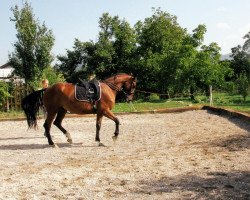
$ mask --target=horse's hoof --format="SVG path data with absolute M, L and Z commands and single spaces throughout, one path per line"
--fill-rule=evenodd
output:
M 73 143 L 72 139 L 67 139 L 67 140 L 71 145 Z
M 54 148 L 58 148 L 60 147 L 56 144 L 50 145 Z
M 98 146 L 101 147 L 106 147 L 103 143 L 99 142 Z
M 113 141 L 116 142 L 118 138 L 117 136 L 112 136 Z

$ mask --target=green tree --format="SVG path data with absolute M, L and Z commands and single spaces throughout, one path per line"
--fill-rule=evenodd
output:
M 197 55 L 196 62 L 194 65 L 194 71 L 193 71 L 195 79 L 196 85 L 197 86 L 202 89 L 206 89 L 207 94 L 209 94 L 209 86 L 211 85 L 214 87 L 221 87 L 225 82 L 225 77 L 230 76 L 231 72 L 229 66 L 222 62 L 220 60 L 221 55 L 220 54 L 220 48 L 216 43 L 212 43 L 209 45 L 203 45 Z
M 98 78 L 102 79 L 115 73 L 121 72 L 125 72 L 130 73 L 132 69 L 131 65 L 136 47 L 135 35 L 134 31 L 125 20 L 121 20 L 117 17 L 119 16 L 111 17 L 108 13 L 104 13 L 100 19 L 99 22 L 100 31 L 98 36 L 98 40 L 95 44 L 93 41 L 87 42 L 82 42 L 76 38 L 74 43 L 73 50 L 67 50 L 66 56 L 58 56 L 60 63 L 56 67 L 59 71 L 63 73 L 67 81 L 72 82 L 77 82 L 79 77 L 83 79 L 88 77 L 89 74 L 96 74 Z
M 65 79 L 62 73 L 57 72 L 54 68 L 50 67 L 44 69 L 42 75 L 42 79 L 39 81 L 42 82 L 40 81 L 44 79 L 48 79 L 49 80 L 49 84 L 52 85 L 59 82 L 65 82 Z
M 243 49 L 247 54 L 248 52 L 248 57 L 250 53 L 250 31 L 243 37 L 245 40 L 243 47 Z
M 92 56 L 94 51 L 95 51 L 95 44 L 92 42 L 81 42 L 80 40 L 76 39 L 75 39 L 74 43 L 73 50 L 68 50 L 66 51 L 66 55 L 61 55 L 57 56 L 57 57 L 60 62 L 59 64 L 56 64 L 55 68 L 65 76 L 66 81 L 75 83 L 77 82 L 79 78 L 83 79 L 87 78 L 88 70 L 91 70 L 90 67 L 88 69 L 87 64 L 91 63 L 92 58 L 90 57 Z
M 249 92 L 250 82 L 250 53 L 250 32 L 243 37 L 246 39 L 246 40 L 242 46 L 239 45 L 233 48 L 232 49 L 232 54 L 231 56 L 232 58 L 230 66 L 234 72 L 233 80 L 238 89 L 238 93 L 243 96 L 244 100 L 245 100 Z
M 67 55 L 58 57 L 61 62 L 57 67 L 65 76 L 67 80 L 77 80 L 77 77 L 85 78 L 89 74 L 96 74 L 98 78 L 102 79 L 112 74 L 119 72 L 131 72 L 138 76 L 138 88 L 154 92 L 173 94 L 187 92 L 195 93 L 194 90 L 203 89 L 211 84 L 218 86 L 222 85 L 226 76 L 229 76 L 230 72 L 226 63 L 220 62 L 220 49 L 216 43 L 211 43 L 209 46 L 203 45 L 204 36 L 206 32 L 206 25 L 199 25 L 194 29 L 192 34 L 188 34 L 186 29 L 182 28 L 177 22 L 177 17 L 170 14 L 159 9 L 154 9 L 154 14 L 143 21 L 138 21 L 133 28 L 124 20 L 120 20 L 118 16 L 111 17 L 107 12 L 103 14 L 99 21 L 100 30 L 97 42 L 81 42 L 76 39 L 73 50 L 67 50 Z
M 139 21 L 135 26 L 136 34 L 137 32 L 137 44 L 138 48 L 137 53 L 137 74 L 144 74 L 140 78 L 140 87 L 146 90 L 157 91 L 157 92 L 166 93 L 173 84 L 175 80 L 176 76 L 176 71 L 178 68 L 178 54 L 180 50 L 186 31 L 185 29 L 181 28 L 177 22 L 176 16 L 173 16 L 166 12 L 164 12 L 159 9 L 154 9 L 154 14 L 150 17 L 146 18 L 143 22 Z
M 50 66 L 53 59 L 51 52 L 52 48 L 54 44 L 54 37 L 51 30 L 46 27 L 44 22 L 41 26 L 39 21 L 35 17 L 31 5 L 26 1 L 20 9 L 17 5 L 11 9 L 14 16 L 11 20 L 15 23 L 15 25 L 17 32 L 16 36 L 17 40 L 14 44 L 15 51 L 9 55 L 10 64 L 15 68 L 14 73 L 20 76 L 25 79 L 26 83 L 32 84 L 33 81 L 40 78 L 44 69 Z
M 96 50 L 93 57 L 95 60 L 95 67 L 94 71 L 98 77 L 103 78 L 115 73 L 121 72 L 125 72 L 129 73 L 132 69 L 131 65 L 133 57 L 135 52 L 136 46 L 136 36 L 134 30 L 130 27 L 129 23 L 124 20 L 120 20 L 118 16 L 111 17 L 108 13 L 104 13 L 100 19 L 99 24 L 100 30 L 98 40 L 96 44 Z
M 238 92 L 241 96 L 242 94 L 242 96 L 244 100 L 245 101 L 250 89 L 249 86 L 250 85 L 247 77 L 246 74 L 240 74 L 236 81 L 237 82 Z
M 205 33 L 206 33 L 206 26 L 204 25 L 198 25 L 198 27 L 193 30 L 193 34 L 186 34 L 184 38 L 178 54 L 178 68 L 176 71 L 175 82 L 173 83 L 174 91 L 176 91 L 180 93 L 186 93 L 190 92 L 191 96 L 190 95 L 191 99 L 195 99 L 194 95 L 196 89 L 197 90 L 198 89 L 197 82 L 198 77 L 194 74 L 195 68 L 194 66 L 197 61 L 197 57 L 199 52 L 198 48 L 201 48 L 201 46 L 203 42 Z
M 250 61 L 247 53 L 242 46 L 239 45 L 233 48 L 232 49 L 232 56 L 231 54 L 232 59 L 231 64 L 231 68 L 232 68 L 234 72 L 234 77 L 232 78 L 237 79 L 241 74 L 245 74 L 249 81 L 250 81 Z

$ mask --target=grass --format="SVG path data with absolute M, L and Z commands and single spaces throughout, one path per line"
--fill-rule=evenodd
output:
M 247 97 L 245 102 L 244 100 L 243 102 L 243 98 L 239 95 L 231 95 L 227 93 L 215 93 L 214 98 L 214 105 L 217 106 L 228 108 L 242 112 L 246 112 L 246 113 L 250 114 L 250 96 Z
M 158 109 L 173 108 L 180 107 L 184 107 L 192 105 L 192 102 L 187 100 L 155 100 L 153 101 L 149 101 L 145 102 L 141 101 L 136 101 L 132 103 L 118 103 L 116 104 L 114 109 L 112 110 L 115 112 L 132 112 L 139 111 L 137 112 L 144 111 L 153 111 Z
M 152 100 L 145 101 L 139 100 L 132 103 L 116 103 L 115 108 L 112 110 L 116 113 L 119 112 L 152 111 L 159 109 L 174 108 L 181 107 L 194 106 L 209 105 L 209 101 L 207 97 L 203 96 L 196 96 L 196 100 L 191 102 L 190 98 L 176 98 L 168 100 L 161 100 L 154 97 Z M 219 92 L 221 93 L 213 93 L 213 106 L 223 107 L 250 114 L 250 96 L 247 97 L 246 102 L 245 100 L 244 102 L 242 97 L 238 95 L 232 95 L 227 93 L 223 93 Z M 24 117 L 24 115 L 22 111 L 11 111 L 9 112 L 0 112 L 0 118 L 15 118 Z
M 7 112 L 0 112 L 0 118 L 17 118 L 24 117 L 25 116 L 23 112 L 21 111 L 11 111 Z
M 176 98 L 168 100 L 161 100 L 157 99 L 145 102 L 141 101 L 135 101 L 132 103 L 117 103 L 114 109 L 114 112 L 123 112 L 146 111 L 151 111 L 159 109 L 172 108 L 180 107 L 195 106 L 209 105 L 209 99 L 205 96 L 197 96 L 195 101 L 191 101 L 190 98 Z M 232 95 L 227 93 L 217 92 L 213 93 L 213 106 L 215 106 L 227 108 L 235 110 L 240 112 L 244 112 L 250 114 L 250 96 L 247 97 L 245 102 L 243 99 L 240 95 Z

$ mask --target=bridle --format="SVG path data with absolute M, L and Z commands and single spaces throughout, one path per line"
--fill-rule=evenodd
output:
M 117 92 L 122 92 L 126 97 L 127 99 L 130 95 L 134 94 L 135 90 L 135 87 L 134 80 L 131 84 L 131 88 L 130 86 L 129 92 L 125 91 L 123 87 L 123 86 L 120 88 L 114 84 L 106 81 L 101 81 L 110 87 L 111 89 L 116 91 Z

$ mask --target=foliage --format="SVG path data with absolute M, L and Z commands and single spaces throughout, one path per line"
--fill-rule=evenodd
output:
M 233 70 L 234 71 L 234 75 L 233 78 L 235 79 L 242 74 L 245 74 L 248 78 L 249 82 L 250 80 L 250 61 L 247 52 L 239 45 L 233 48 L 232 49 L 232 53 L 231 58 L 232 56 L 231 66 L 230 66 Z
M 7 97 L 10 97 L 10 95 L 8 91 L 8 84 L 6 82 L 0 81 L 0 106 L 2 106 Z
M 137 63 L 138 67 L 136 72 L 138 75 L 143 74 L 143 76 L 139 78 L 141 82 L 139 87 L 146 90 L 151 91 L 156 91 L 162 93 L 166 93 L 168 88 L 171 86 L 175 79 L 175 75 L 178 68 L 178 54 L 180 50 L 184 36 L 185 36 L 185 30 L 181 28 L 177 22 L 176 16 L 173 16 L 166 12 L 161 11 L 160 9 L 156 9 L 154 14 L 150 17 L 146 18 L 143 22 L 139 21 L 135 27 L 137 35 L 137 41 L 138 45 L 137 54 Z
M 231 76 L 231 71 L 227 62 L 220 62 L 220 48 L 215 42 L 208 45 L 203 45 L 204 36 L 206 32 L 206 26 L 201 24 L 194 29 L 192 34 L 188 34 L 186 30 L 179 25 L 177 21 L 177 17 L 170 14 L 159 9 L 154 9 L 152 16 L 147 18 L 143 21 L 138 21 L 133 28 L 124 19 L 120 20 L 118 16 L 111 17 L 107 12 L 103 14 L 99 21 L 100 30 L 97 41 L 83 42 L 76 39 L 72 50 L 67 50 L 66 56 L 57 56 L 60 62 L 56 67 L 65 77 L 68 82 L 76 82 L 79 77 L 86 79 L 89 74 L 95 74 L 97 78 L 102 79 L 115 73 L 120 72 L 132 73 L 138 77 L 138 88 L 143 90 L 165 94 L 173 95 L 177 93 L 189 93 L 193 94 L 200 89 L 205 90 L 211 85 L 220 87 L 225 84 L 225 79 Z
M 130 65 L 133 55 L 135 48 L 135 37 L 133 29 L 129 25 L 125 20 L 121 20 L 117 17 L 119 16 L 111 17 L 108 13 L 104 13 L 102 17 L 100 18 L 99 23 L 100 30 L 97 43 L 92 42 L 94 41 L 86 42 L 82 42 L 76 39 L 74 43 L 73 50 L 67 50 L 66 56 L 58 56 L 58 60 L 61 62 L 56 67 L 59 71 L 63 73 L 67 81 L 72 82 L 78 82 L 77 76 L 79 76 L 83 79 L 85 79 L 91 74 L 95 74 L 98 78 L 102 79 L 113 74 L 120 72 L 125 72 L 129 73 L 131 69 Z
M 50 66 L 53 59 L 51 53 L 52 48 L 54 44 L 54 37 L 51 30 L 46 27 L 44 23 L 41 26 L 37 19 L 35 19 L 31 5 L 27 2 L 23 3 L 23 8 L 19 8 L 17 5 L 11 9 L 14 16 L 11 20 L 15 23 L 15 25 L 17 32 L 16 36 L 17 40 L 14 44 L 15 51 L 9 55 L 10 64 L 15 69 L 14 73 L 25 79 L 26 83 L 29 83 L 40 78 L 44 69 Z
M 202 46 L 200 51 L 197 53 L 196 60 L 193 66 L 193 74 L 195 78 L 196 85 L 200 87 L 201 88 L 208 88 L 209 86 L 210 85 L 217 86 L 221 87 L 224 83 L 225 81 L 225 77 L 230 76 L 231 72 L 227 63 L 220 62 L 220 55 L 219 50 L 220 52 L 220 48 L 216 43 L 212 43 L 208 46 L 204 45 Z
M 156 91 L 162 93 L 182 93 L 190 90 L 191 94 L 195 94 L 195 90 L 208 88 L 210 84 L 216 85 L 220 85 L 224 84 L 225 77 L 230 74 L 229 66 L 220 62 L 220 48 L 216 43 L 212 43 L 208 46 L 202 45 L 206 29 L 205 25 L 200 25 L 195 29 L 193 30 L 193 34 L 188 34 L 185 29 L 181 28 L 177 22 L 177 18 L 167 13 L 157 9 L 152 17 L 146 18 L 144 22 L 137 22 L 138 43 L 139 45 L 138 50 L 140 58 L 139 64 L 140 70 L 143 74 L 142 80 L 139 85 L 146 90 Z
M 243 46 L 243 50 L 247 53 L 248 53 L 248 57 L 249 56 L 250 50 L 250 31 L 242 38 L 246 39 Z
M 129 23 L 124 20 L 120 20 L 118 16 L 112 17 L 107 13 L 104 13 L 99 21 L 99 25 L 100 29 L 98 42 L 96 44 L 96 55 L 95 53 L 96 59 L 100 61 L 95 65 L 93 69 L 98 77 L 103 78 L 119 72 L 123 72 L 130 73 L 131 71 L 131 65 L 134 54 L 136 47 L 136 43 L 134 30 L 130 27 Z
M 57 57 L 60 62 L 60 63 L 55 66 L 56 69 L 63 74 L 66 80 L 66 81 L 74 83 L 78 81 L 78 77 L 75 75 L 79 75 L 79 78 L 84 79 L 88 78 L 87 77 L 86 69 L 87 65 L 89 59 L 91 59 L 89 55 L 95 48 L 95 46 L 93 42 L 82 42 L 77 39 L 75 39 L 73 50 L 67 50 L 66 55 L 66 56 L 61 55 Z
M 238 92 L 238 94 L 242 95 L 245 102 L 246 98 L 246 97 L 249 93 L 250 83 L 250 59 L 249 55 L 250 51 L 250 32 L 244 36 L 244 39 L 246 39 L 245 44 L 244 42 L 243 47 L 239 45 L 233 48 L 232 49 L 232 56 L 231 54 L 232 59 L 230 67 L 231 67 L 234 72 L 232 81 L 234 81 L 236 86 L 237 86 Z
M 41 84 L 42 80 L 47 79 L 48 79 L 49 83 L 49 85 L 52 85 L 59 82 L 65 82 L 65 81 L 64 77 L 62 73 L 58 72 L 53 68 L 52 67 L 48 67 L 44 69 L 40 78 L 41 79 L 34 80 L 31 84 L 32 88 L 34 88 L 36 90 L 41 88 Z
M 55 70 L 54 68 L 48 67 L 49 68 L 45 68 L 43 71 L 42 75 L 42 79 L 48 79 L 50 84 L 51 85 L 52 85 L 59 82 L 65 82 L 65 80 L 63 76 L 64 75 L 60 73 Z

